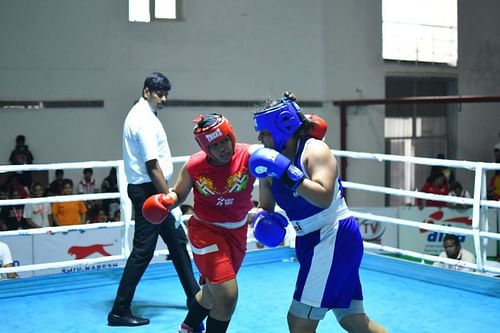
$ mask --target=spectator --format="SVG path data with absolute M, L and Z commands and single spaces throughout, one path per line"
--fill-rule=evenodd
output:
M 456 181 L 451 185 L 450 190 L 451 191 L 447 194 L 450 196 L 460 197 L 467 198 L 471 198 L 471 196 L 468 190 L 464 189 L 460 182 Z M 466 207 L 465 205 L 456 203 L 450 203 L 447 205 L 451 208 L 465 209 Z
M 0 267 L 13 267 L 13 262 L 11 254 L 10 249 L 6 243 L 2 242 L 0 242 Z M 17 278 L 19 277 L 17 273 L 6 273 L 6 277 L 9 279 Z
M 21 175 L 20 175 L 16 173 L 11 173 L 6 182 L 6 186 L 8 193 L 12 193 L 14 190 L 18 192 L 20 198 L 25 198 L 29 197 L 29 190 L 26 186 L 22 184 L 21 179 Z
M 47 202 L 41 203 L 26 204 L 24 208 L 23 216 L 26 220 L 27 227 L 34 228 L 48 227 L 53 225 L 52 218 L 51 204 Z M 44 190 L 43 186 L 39 182 L 33 183 L 31 192 L 33 198 L 38 198 L 43 196 Z
M 83 171 L 83 177 L 80 181 L 78 185 L 77 192 L 79 194 L 90 194 L 97 193 L 97 189 L 95 180 L 93 177 L 93 168 L 85 168 Z M 89 222 L 94 220 L 97 211 L 100 207 L 100 202 L 93 200 L 87 200 L 85 202 L 89 216 L 88 217 Z
M 79 194 L 90 194 L 97 193 L 97 188 L 95 183 L 95 179 L 93 177 L 93 169 L 91 168 L 85 168 L 83 171 L 83 177 L 80 181 L 78 185 L 77 192 Z
M 494 146 L 494 153 L 495 159 L 495 163 L 500 163 L 500 142 L 498 143 Z
M 29 149 L 28 145 L 26 145 L 26 139 L 24 135 L 18 135 L 16 138 L 16 145 L 13 151 L 12 151 L 9 159 L 12 165 L 32 164 L 34 158 L 32 154 Z
M 430 194 L 448 195 L 449 191 L 448 185 L 447 185 L 445 176 L 442 172 L 438 170 L 434 170 L 427 180 L 426 182 L 420 190 L 421 192 L 432 193 Z M 431 200 L 417 199 L 417 204 L 421 209 L 425 206 L 431 207 L 443 207 L 448 204 L 446 202 L 438 201 Z
M 500 170 L 495 170 L 493 175 L 490 179 L 489 183 L 488 184 L 488 199 L 491 200 L 500 200 Z M 500 143 L 497 143 L 494 147 L 495 163 L 500 163 Z
M 92 223 L 100 223 L 109 222 L 108 214 L 107 213 L 103 208 L 98 208 L 94 218 L 92 221 Z
M 117 172 L 115 167 L 112 167 L 109 172 L 109 174 L 103 181 L 101 185 L 101 193 L 111 193 L 119 191 L 117 179 Z M 107 199 L 103 201 L 103 207 L 108 215 L 109 216 L 114 216 L 115 212 L 120 209 L 120 203 L 119 199 Z
M 4 186 L 0 186 L 0 200 L 4 200 L 8 199 L 8 192 L 6 187 Z M 1 207 L 5 207 L 4 206 L 0 206 L 0 208 L 1 210 Z
M 5 215 L 9 208 L 8 206 L 0 206 L 0 231 L 4 231 L 8 230 L 7 225 L 5 221 Z M 0 200 L 4 200 L 8 199 L 8 192 L 5 186 L 0 186 Z
M 454 171 L 451 167 L 447 166 L 432 166 L 430 175 L 431 177 L 433 173 L 442 172 L 446 179 L 445 183 L 450 187 L 456 180 L 455 172 Z M 437 154 L 436 158 L 439 159 L 445 159 L 445 155 L 442 153 L 438 154 Z
M 113 222 L 117 222 L 121 221 L 121 214 L 120 210 L 116 210 L 113 216 L 112 220 Z
M 55 170 L 55 177 L 54 181 L 51 182 L 48 189 L 48 195 L 55 196 L 64 194 L 63 188 L 64 174 L 64 170 L 60 169 L 56 169 L 58 170 Z
M 439 255 L 439 257 L 453 259 L 465 262 L 476 263 L 476 259 L 474 255 L 470 252 L 462 248 L 459 239 L 456 235 L 452 234 L 448 234 L 444 237 L 443 244 L 444 250 Z M 454 264 L 454 265 L 436 262 L 432 265 L 439 267 L 448 268 L 448 269 L 464 271 L 474 271 L 473 269 L 467 268 L 459 264 Z
M 2 206 L 0 218 L 3 222 L 4 226 L 3 225 L 4 230 L 17 230 L 26 226 L 26 222 L 23 217 L 23 213 L 24 205 L 9 205 L 7 206 Z M 13 189 L 9 194 L 9 199 L 21 199 L 18 189 Z
M 52 204 L 52 212 L 54 225 L 58 226 L 71 225 L 84 224 L 86 223 L 87 209 L 83 201 L 73 201 L 71 202 L 57 202 Z M 63 183 L 63 187 L 64 195 L 73 195 L 73 183 L 71 179 L 64 179 Z
M 488 184 L 488 199 L 491 200 L 500 200 L 500 170 L 495 170 L 495 171 L 494 175 L 490 178 L 490 180 Z
M 26 143 L 26 139 L 24 135 L 18 135 L 16 138 L 16 145 L 14 149 L 11 153 L 9 159 L 12 165 L 17 165 L 32 164 L 34 159 L 32 154 L 27 144 Z M 20 173 L 20 179 L 21 183 L 25 186 L 30 186 L 31 182 L 31 171 L 24 171 Z

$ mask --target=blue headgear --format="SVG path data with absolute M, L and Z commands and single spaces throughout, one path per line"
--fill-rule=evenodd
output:
M 302 124 L 302 120 L 299 116 L 300 108 L 294 101 L 286 98 L 282 98 L 279 103 L 254 114 L 254 127 L 256 131 L 268 131 L 272 134 L 276 150 L 281 151 L 284 149 L 288 140 Z

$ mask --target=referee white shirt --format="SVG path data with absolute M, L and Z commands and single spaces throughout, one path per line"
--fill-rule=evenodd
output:
M 135 104 L 129 112 L 124 122 L 122 148 L 126 176 L 129 184 L 140 184 L 152 182 L 146 168 L 146 161 L 157 159 L 161 169 L 166 180 L 169 181 L 173 173 L 173 166 L 170 149 L 165 131 L 160 121 L 157 117 L 154 110 L 149 104 L 147 100 L 141 97 L 139 101 Z

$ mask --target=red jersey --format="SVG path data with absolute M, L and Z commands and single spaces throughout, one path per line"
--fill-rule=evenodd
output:
M 448 185 L 444 184 L 440 186 L 436 186 L 432 183 L 426 182 L 420 191 L 423 192 L 434 194 L 442 195 L 446 195 L 450 192 L 449 191 Z M 425 202 L 425 206 L 434 207 L 443 207 L 447 206 L 447 203 L 442 201 L 426 200 L 421 199 L 417 199 L 417 204 L 422 206 L 422 202 Z
M 207 154 L 203 151 L 193 154 L 188 161 L 187 166 L 188 173 L 193 181 L 194 211 L 196 216 L 206 222 L 237 222 L 243 220 L 253 206 L 252 199 L 253 186 L 255 179 L 251 174 L 248 168 L 249 152 L 248 153 L 249 144 L 236 143 L 235 150 L 232 159 L 228 164 L 218 166 L 207 163 Z

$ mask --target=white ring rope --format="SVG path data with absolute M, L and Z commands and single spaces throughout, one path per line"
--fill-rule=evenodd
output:
M 364 247 L 369 249 L 397 255 L 408 256 L 419 259 L 448 264 L 457 267 L 464 267 L 472 269 L 477 269 L 476 264 L 471 263 L 442 257 L 438 257 L 409 250 L 406 250 L 388 246 L 366 242 L 365 241 Z M 489 266 L 488 269 L 489 272 L 500 274 L 500 268 L 492 266 Z
M 354 158 L 352 159 L 375 160 L 381 162 L 385 161 L 400 162 L 424 165 L 433 166 L 445 166 L 465 169 L 474 170 L 480 167 L 485 170 L 496 170 L 500 169 L 500 164 L 483 162 L 462 161 L 441 159 L 417 157 L 398 155 L 390 155 L 373 153 L 332 150 L 332 151 L 336 156 Z
M 32 204 L 48 202 L 62 202 L 83 201 L 98 200 L 109 199 L 120 198 L 120 192 L 110 192 L 108 193 L 82 194 L 73 195 L 55 196 L 34 198 L 18 199 L 12 199 L 0 200 L 0 206 L 13 205 L 17 205 Z
M 432 224 L 419 222 L 398 218 L 383 216 L 370 213 L 363 213 L 350 210 L 352 215 L 357 218 L 386 223 L 390 223 L 395 224 L 409 226 L 421 229 L 444 232 L 449 233 L 454 233 L 462 235 L 472 235 L 475 233 L 471 230 L 460 228 L 445 226 L 436 224 Z
M 471 170 L 476 172 L 473 198 L 464 198 L 432 194 L 358 183 L 343 180 L 344 187 L 349 189 L 365 191 L 466 205 L 473 206 L 472 228 L 468 229 L 446 226 L 362 212 L 352 211 L 353 215 L 360 219 L 407 226 L 427 230 L 462 235 L 473 236 L 477 261 L 477 264 L 464 263 L 454 260 L 397 248 L 365 242 L 365 248 L 401 255 L 475 269 L 479 272 L 487 272 L 500 273 L 500 268 L 484 265 L 485 250 L 480 243 L 489 239 L 500 240 L 500 234 L 487 231 L 487 218 L 483 211 L 488 207 L 500 208 L 500 201 L 485 200 L 485 170 L 500 170 L 500 164 L 479 162 L 461 161 L 415 157 L 332 150 L 336 156 L 367 160 L 400 162 L 433 166 L 438 165 Z M 127 239 L 134 222 L 130 218 L 132 210 L 126 191 L 127 185 L 123 169 L 123 160 L 116 161 L 98 161 L 63 163 L 0 166 L 0 173 L 19 171 L 33 171 L 63 169 L 75 169 L 109 167 L 117 167 L 120 192 L 55 196 L 36 198 L 0 200 L 0 206 L 34 203 L 98 200 L 120 198 L 122 222 L 113 222 L 7 231 L 0 232 L 0 236 L 29 236 L 39 234 L 50 234 L 110 228 L 120 228 L 122 232 L 122 254 L 89 259 L 83 259 L 27 265 L 5 268 L 0 268 L 0 273 L 20 272 L 98 264 L 114 261 L 124 261 L 130 252 Z M 183 163 L 188 160 L 189 156 L 179 156 L 172 159 L 174 163 Z M 167 254 L 169 250 L 156 250 L 155 256 Z M 287 244 L 293 245 L 293 241 L 287 233 Z M 255 239 L 251 235 L 247 243 L 256 243 Z
M 114 228 L 119 228 L 123 227 L 126 223 L 119 221 L 121 222 L 108 222 L 94 223 L 79 225 L 62 226 L 52 227 L 48 227 L 28 229 L 15 230 L 5 231 L 0 232 L 0 236 L 26 236 L 40 234 L 47 234 L 68 233 L 70 232 L 92 230 Z

